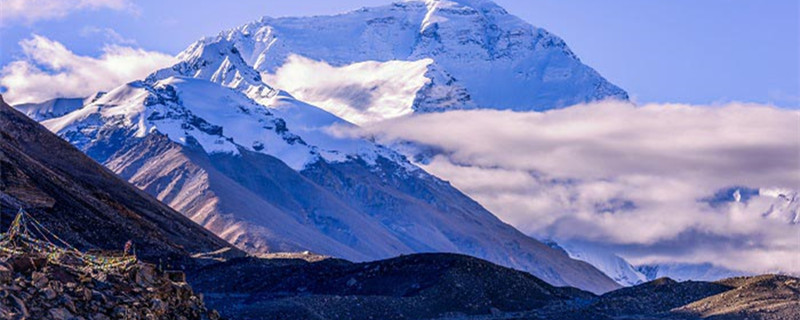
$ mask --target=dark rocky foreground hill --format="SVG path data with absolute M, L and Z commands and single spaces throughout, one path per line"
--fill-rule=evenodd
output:
M 224 314 L 236 314 L 245 319 L 421 319 L 437 315 L 477 315 L 501 311 L 519 311 L 537 309 L 553 303 L 574 303 L 595 297 L 590 293 L 572 288 L 559 288 L 551 286 L 530 274 L 499 266 L 480 259 L 454 254 L 415 254 L 391 259 L 364 263 L 355 263 L 334 259 L 310 262 L 298 259 L 238 259 L 205 268 L 194 274 L 190 280 L 197 289 L 206 293 L 207 301 Z
M 190 279 L 196 289 L 204 293 L 209 306 L 241 319 L 698 319 L 708 317 L 715 319 L 800 319 L 797 315 L 800 305 L 800 283 L 798 279 L 786 276 L 768 275 L 750 278 L 734 278 L 717 282 L 678 282 L 664 278 L 636 286 L 621 289 L 599 296 L 569 287 L 554 287 L 527 273 L 499 266 L 477 258 L 453 254 L 414 254 L 376 262 L 355 263 L 334 259 L 307 261 L 300 259 L 268 259 L 242 258 L 206 267 L 193 274 Z

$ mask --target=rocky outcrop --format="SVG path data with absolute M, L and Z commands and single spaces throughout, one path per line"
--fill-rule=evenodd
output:
M 220 318 L 217 312 L 206 308 L 200 296 L 194 293 L 187 283 L 182 280 L 181 273 L 170 275 L 157 269 L 155 265 L 139 262 L 123 270 L 102 271 L 81 265 L 64 265 L 51 263 L 44 255 L 32 252 L 21 254 L 10 254 L 3 252 L 0 256 L 0 319 L 104 320 L 113 319 L 195 319 L 216 320 Z

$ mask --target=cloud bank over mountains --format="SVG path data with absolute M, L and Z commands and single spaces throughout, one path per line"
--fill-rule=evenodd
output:
M 717 106 L 705 106 L 670 104 L 637 106 L 621 102 L 601 102 L 545 112 L 459 111 L 411 116 L 377 123 L 365 127 L 358 132 L 339 130 L 343 134 L 357 134 L 373 136 L 384 143 L 409 142 L 428 147 L 411 151 L 425 156 L 421 161 L 426 170 L 451 182 L 507 222 L 536 237 L 600 243 L 619 252 L 634 263 L 648 263 L 665 261 L 712 262 L 734 269 L 756 272 L 783 270 L 799 273 L 797 202 L 790 201 L 800 187 L 800 112 L 759 105 L 737 103 Z

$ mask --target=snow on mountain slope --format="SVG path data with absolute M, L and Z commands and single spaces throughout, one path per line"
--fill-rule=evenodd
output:
M 94 97 L 86 98 L 57 98 L 38 103 L 26 103 L 13 106 L 16 109 L 23 113 L 30 118 L 36 121 L 41 121 L 52 118 L 61 116 L 78 109 L 98 98 L 103 94 L 98 92 Z
M 321 107 L 351 122 L 361 123 L 404 115 L 413 111 L 426 112 L 458 108 L 488 108 L 522 110 L 543 110 L 607 98 L 627 99 L 626 93 L 601 77 L 596 71 L 581 63 L 561 39 L 510 14 L 490 1 L 412 1 L 371 8 L 365 8 L 341 15 L 294 18 L 266 18 L 197 42 L 180 55 L 185 60 L 201 47 L 225 46 L 232 44 L 245 62 L 261 73 L 269 82 L 289 91 L 299 99 Z M 203 78 L 228 85 L 221 76 Z M 296 81 L 297 73 L 310 76 L 312 80 Z M 347 72 L 370 74 L 363 77 L 355 77 Z M 384 93 L 395 90 L 389 99 Z M 241 76 L 250 80 L 254 76 Z
M 624 286 L 631 286 L 643 283 L 653 279 L 648 279 L 640 272 L 631 265 L 623 258 L 605 249 L 585 243 L 567 242 L 558 242 L 548 241 L 547 244 L 553 248 L 560 249 L 567 253 L 571 258 L 587 262 L 601 271 L 618 283 Z
M 93 102 L 64 116 L 43 121 L 44 125 L 131 182 L 237 246 L 252 252 L 295 251 L 307 250 L 358 261 L 385 258 L 413 252 L 454 252 L 472 255 L 532 273 L 551 283 L 575 286 L 596 292 L 604 292 L 618 285 L 591 266 L 550 248 L 507 225 L 447 183 L 424 172 L 393 151 L 365 140 L 335 136 L 327 130 L 332 125 L 353 125 L 323 110 L 301 102 L 282 92 L 265 99 L 271 107 L 260 105 L 241 92 L 210 81 L 184 77 L 162 70 L 145 80 L 120 86 Z M 249 88 L 266 87 L 256 82 L 248 84 Z M 181 71 L 181 65 L 167 70 Z
M 199 193 L 205 192 L 206 184 L 215 182 L 210 168 L 192 168 L 190 162 L 171 152 L 172 158 L 147 158 L 147 163 L 134 163 L 124 148 L 137 147 L 140 153 L 152 152 L 135 143 L 153 133 L 164 135 L 181 146 L 166 145 L 152 142 L 165 148 L 199 148 L 209 157 L 243 156 L 244 152 L 263 153 L 279 158 L 278 163 L 293 166 L 284 170 L 293 173 L 308 164 L 327 157 L 331 161 L 343 160 L 339 150 L 326 150 L 307 144 L 303 139 L 289 131 L 284 120 L 275 116 L 267 109 L 255 103 L 240 93 L 203 80 L 171 77 L 155 82 L 152 86 L 141 82 L 134 82 L 117 88 L 85 107 L 62 117 L 43 121 L 44 125 L 63 136 L 98 161 L 113 165 L 116 170 L 129 170 L 124 175 L 143 175 L 134 180 L 139 187 L 155 182 L 148 179 L 158 179 L 164 168 L 153 165 L 155 161 L 183 173 L 188 170 L 205 171 L 202 176 L 192 175 L 190 181 L 181 181 L 181 186 L 155 186 L 162 201 L 171 191 L 172 202 L 187 200 L 174 198 L 178 190 Z M 283 219 L 277 214 L 248 217 L 248 213 L 280 211 L 262 200 L 259 207 L 237 213 L 237 218 L 219 217 L 205 221 L 219 226 L 211 229 L 230 241 L 250 250 L 267 250 L 270 244 L 284 250 L 317 249 L 329 253 L 338 253 L 350 259 L 364 259 L 372 255 L 385 255 L 389 252 L 355 246 L 356 251 L 315 233 L 293 225 L 292 219 Z M 362 228 L 347 232 L 376 248 L 391 247 L 403 248 L 401 243 L 394 241 L 377 226 L 370 228 L 370 222 L 341 206 L 330 206 L 330 212 L 314 212 L 322 217 L 328 216 Z M 359 139 L 331 144 L 349 151 L 364 149 L 370 144 Z M 287 231 L 276 238 L 307 245 L 287 245 L 271 236 L 277 230 Z M 242 220 L 250 223 L 262 228 L 242 226 Z M 266 234 L 269 241 L 259 240 L 257 236 Z M 138 169 L 133 172 L 132 166 L 143 166 L 149 170 Z M 365 159 L 374 159 L 378 155 L 368 155 Z M 216 193 L 231 192 L 230 187 Z M 330 232 L 332 238 L 338 237 L 337 232 Z M 262 231 L 265 225 L 274 231 Z M 243 191 L 238 197 L 247 198 Z M 336 202 L 328 196 L 325 201 Z
M 228 41 L 221 40 L 214 43 L 197 42 L 182 52 L 176 57 L 181 61 L 169 68 L 165 68 L 152 73 L 145 81 L 150 83 L 173 76 L 181 76 L 204 79 L 241 91 L 257 101 L 268 101 L 279 92 L 263 82 L 259 73 L 252 68 L 244 61 L 236 48 Z
M 613 252 L 590 243 L 565 241 L 563 242 L 545 242 L 552 247 L 562 250 L 572 258 L 589 263 L 623 286 L 631 286 L 665 277 L 680 281 L 715 281 L 726 278 L 750 275 L 745 272 L 732 270 L 707 263 L 696 264 L 692 263 L 659 263 L 634 266 L 624 259 Z

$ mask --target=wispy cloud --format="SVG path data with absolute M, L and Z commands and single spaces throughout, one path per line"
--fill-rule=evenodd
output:
M 25 55 L 24 59 L 13 61 L 0 69 L 0 87 L 7 102 L 11 103 L 36 102 L 57 97 L 78 97 L 87 96 L 98 91 L 107 90 L 123 83 L 143 78 L 154 70 L 168 66 L 175 62 L 175 58 L 167 54 L 119 45 L 108 45 L 103 48 L 103 54 L 97 58 L 75 54 L 59 42 L 34 34 L 32 38 L 21 41 L 20 45 Z
M 136 45 L 137 41 L 133 39 L 124 37 L 113 29 L 109 28 L 104 28 L 93 26 L 86 26 L 81 29 L 80 33 L 81 37 L 88 38 L 101 36 L 106 43 L 121 45 Z
M 93 10 L 105 8 L 115 10 L 127 10 L 133 12 L 138 12 L 136 7 L 130 0 L 3 0 L 0 4 L 0 26 L 9 24 L 13 22 L 20 22 L 28 24 L 41 20 L 46 20 L 60 18 L 64 17 L 75 11 L 88 9 Z
M 711 107 L 670 104 L 637 106 L 620 102 L 604 102 L 541 113 L 520 113 L 500 111 L 457 111 L 413 116 L 379 123 L 363 128 L 358 134 L 371 135 L 384 142 L 409 141 L 438 150 L 423 163 L 427 170 L 451 182 L 508 222 L 536 237 L 593 241 L 614 248 L 635 262 L 670 260 L 717 263 L 732 268 L 757 272 L 783 270 L 800 273 L 800 257 L 796 250 L 800 225 L 790 223 L 788 217 L 765 214 L 772 207 L 786 202 L 771 195 L 756 196 L 742 203 L 732 202 L 714 206 L 703 200 L 730 186 L 800 190 L 800 112 L 758 105 L 732 104 Z

